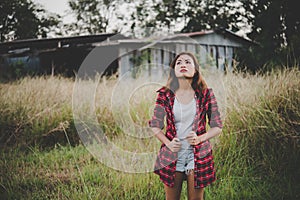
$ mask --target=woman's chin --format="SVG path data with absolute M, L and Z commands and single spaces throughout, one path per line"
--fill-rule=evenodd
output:
M 192 79 L 193 77 L 193 76 L 182 74 L 184 75 L 177 76 L 178 79 Z

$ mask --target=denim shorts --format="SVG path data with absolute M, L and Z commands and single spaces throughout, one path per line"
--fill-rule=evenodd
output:
M 183 172 L 185 172 L 187 174 L 192 170 L 194 170 L 194 154 L 193 149 L 183 149 L 178 152 L 178 159 L 176 165 L 176 171 Z

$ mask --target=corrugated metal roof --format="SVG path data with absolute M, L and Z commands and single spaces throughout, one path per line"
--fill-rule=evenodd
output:
M 118 41 L 121 43 L 149 43 L 153 42 L 158 43 L 167 43 L 167 41 L 177 42 L 180 43 L 184 41 L 180 40 L 184 38 L 187 39 L 190 37 L 190 38 L 197 37 L 205 36 L 209 34 L 221 34 L 226 36 L 234 40 L 237 40 L 242 43 L 249 44 L 253 43 L 252 41 L 246 38 L 241 37 L 230 31 L 224 29 L 220 30 L 208 30 L 195 32 L 187 33 L 180 33 L 164 36 L 158 36 L 150 37 L 139 39 L 123 39 Z
M 0 54 L 2 53 L 6 53 L 13 50 L 18 49 L 28 48 L 33 49 L 42 49 L 57 48 L 75 46 L 87 45 L 92 44 L 98 42 L 104 41 L 108 38 L 112 37 L 116 35 L 116 33 L 107 33 L 103 34 L 92 35 L 76 36 L 66 37 L 50 38 L 34 39 L 18 40 L 0 43 Z M 128 38 L 122 35 L 117 35 L 119 36 L 115 39 Z
M 35 39 L 18 40 L 14 41 L 0 43 L 0 54 L 6 54 L 10 52 L 16 53 L 18 49 L 25 49 L 30 51 L 35 50 L 41 51 L 50 50 L 55 51 L 56 49 L 73 47 L 88 46 L 92 48 L 96 46 L 125 44 L 128 45 L 132 44 L 133 45 L 149 44 L 152 45 L 158 44 L 179 43 L 186 43 L 188 38 L 200 37 L 205 36 L 211 34 L 220 34 L 246 45 L 254 44 L 251 40 L 241 37 L 230 31 L 224 29 L 220 30 L 209 30 L 187 33 L 182 33 L 172 34 L 165 36 L 155 36 L 139 39 L 131 39 L 120 34 L 113 33 L 109 33 L 93 35 L 76 36 L 66 37 Z M 114 41 L 107 41 L 104 45 L 103 41 L 105 41 L 110 38 Z M 191 43 L 195 43 L 195 41 L 191 40 L 190 39 Z

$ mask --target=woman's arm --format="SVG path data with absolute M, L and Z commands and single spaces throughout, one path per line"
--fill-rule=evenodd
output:
M 154 134 L 161 142 L 167 146 L 171 141 L 167 138 L 161 129 L 156 127 L 152 127 L 152 130 Z
M 165 101 L 165 95 L 164 97 L 163 93 L 159 92 L 157 96 L 155 105 L 152 118 L 153 119 L 149 120 L 149 126 L 152 128 L 158 128 L 160 130 L 164 128 L 164 119 L 166 114 L 165 109 L 166 104 Z
M 222 129 L 218 127 L 212 127 L 214 128 L 210 128 L 206 133 L 199 136 L 197 136 L 197 144 L 204 142 L 204 141 L 209 140 L 214 137 L 218 136 L 220 133 L 221 135 Z
M 156 137 L 164 144 L 173 152 L 177 152 L 179 151 L 181 147 L 181 143 L 179 139 L 177 138 L 175 138 L 171 141 L 167 138 L 161 129 L 156 127 L 152 127 L 152 130 Z
M 219 135 L 222 131 L 222 129 L 218 127 L 215 127 L 211 128 L 204 134 L 197 136 L 195 132 L 194 131 L 190 132 L 190 133 L 186 138 L 188 142 L 192 145 L 196 145 Z

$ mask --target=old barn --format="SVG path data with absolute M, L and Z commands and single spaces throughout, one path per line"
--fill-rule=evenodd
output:
M 122 75 L 129 72 L 135 75 L 139 72 L 143 71 L 150 76 L 159 73 L 165 73 L 168 69 L 170 62 L 175 55 L 182 51 L 189 51 L 195 53 L 200 62 L 201 67 L 210 70 L 220 70 L 225 72 L 234 70 L 234 63 L 236 52 L 239 48 L 245 48 L 252 44 L 249 40 L 242 38 L 227 30 L 212 30 L 208 31 L 175 34 L 166 36 L 160 36 L 138 39 L 134 39 L 126 37 L 120 34 L 105 34 L 56 38 L 23 40 L 0 43 L 0 70 L 1 76 L 12 74 L 29 72 L 33 74 L 63 74 L 67 76 L 74 76 L 82 66 L 85 70 L 79 72 L 91 75 L 97 72 L 108 75 L 115 74 Z
M 100 34 L 98 35 L 77 36 L 71 37 L 50 38 L 40 39 L 34 39 L 22 40 L 0 43 L 0 70 L 1 76 L 6 75 L 8 76 L 13 75 L 18 75 L 14 73 L 24 73 L 28 72 L 30 74 L 62 74 L 68 76 L 74 76 L 74 75 L 87 55 L 95 48 L 97 44 L 107 40 L 117 34 Z M 121 35 L 117 38 L 123 37 Z
M 213 71 L 214 70 L 218 70 L 226 72 L 233 71 L 235 66 L 236 52 L 241 48 L 246 48 L 253 44 L 250 40 L 240 37 L 229 31 L 225 30 L 209 30 L 211 31 L 206 31 L 187 33 L 176 34 L 164 37 L 164 36 L 141 39 L 125 39 L 117 41 L 120 43 L 119 50 L 119 72 L 121 75 L 129 71 L 134 71 L 134 67 L 138 69 L 143 68 L 147 71 L 150 76 L 152 74 L 163 73 L 168 70 L 168 67 L 171 61 L 177 53 L 184 51 L 193 52 L 197 57 L 202 68 Z

